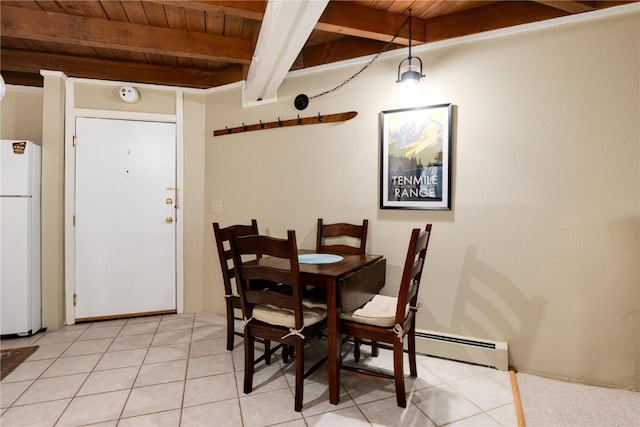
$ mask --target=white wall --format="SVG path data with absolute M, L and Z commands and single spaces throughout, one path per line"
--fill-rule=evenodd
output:
M 234 86 L 211 93 L 207 98 L 205 210 L 205 293 L 213 296 L 204 302 L 204 307 L 222 312 L 222 286 L 211 229 L 213 220 L 224 226 L 257 218 L 261 232 L 282 237 L 288 228 L 296 229 L 299 248 L 313 248 L 316 219 L 353 222 L 370 219 L 369 251 L 387 256 L 390 294 L 395 290 L 411 229 L 432 222 L 434 226 L 421 294 L 423 306 L 418 315 L 418 328 L 509 342 L 510 363 L 521 371 L 609 386 L 640 389 L 640 193 L 640 105 L 640 32 L 638 9 L 630 13 L 457 44 L 443 44 L 420 53 L 427 76 L 412 100 L 401 93 L 395 79 L 399 57 L 379 60 L 372 67 L 338 91 L 314 100 L 303 113 L 294 109 L 293 100 L 299 92 L 312 96 L 336 85 L 362 67 L 362 63 L 315 73 L 292 73 L 278 92 L 278 103 L 242 109 L 240 87 Z M 442 103 L 454 103 L 453 209 L 447 212 L 379 210 L 379 111 Z M 358 117 L 345 123 L 294 127 L 214 137 L 212 130 L 265 121 L 356 110 Z M 224 201 L 222 213 L 209 212 L 210 202 L 217 199 Z
M 36 88 L 21 86 L 7 85 L 7 90 L 5 95 L 0 102 L 0 137 L 3 139 L 23 139 L 33 141 L 40 145 L 42 140 L 42 116 L 43 92 L 42 88 Z

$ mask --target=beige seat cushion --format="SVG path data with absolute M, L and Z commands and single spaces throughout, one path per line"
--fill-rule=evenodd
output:
M 253 312 L 253 318 L 260 321 L 274 325 L 277 325 L 291 328 L 295 327 L 294 310 L 284 309 L 271 305 L 265 304 L 261 305 L 255 306 Z M 303 322 L 304 326 L 309 326 L 319 322 L 326 318 L 326 309 L 319 307 L 309 307 L 303 306 Z
M 327 305 L 325 302 L 310 298 L 309 299 L 305 298 L 302 301 L 302 303 L 303 307 L 310 308 L 320 308 L 326 311 L 327 309 Z
M 393 297 L 381 295 L 376 295 L 372 300 L 368 302 L 361 308 L 349 313 L 342 313 L 340 318 L 360 323 L 361 323 L 384 327 L 394 327 L 397 302 L 397 297 Z

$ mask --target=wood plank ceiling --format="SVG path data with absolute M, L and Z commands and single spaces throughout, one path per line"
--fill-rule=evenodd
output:
M 0 71 L 7 83 L 42 86 L 40 69 L 60 70 L 69 76 L 201 88 L 210 88 L 246 79 L 267 1 L 251 1 L 183 0 L 179 1 L 147 0 L 59 0 L 15 1 L 3 0 L 0 4 L 1 23 L 0 34 Z M 411 9 L 413 45 L 416 45 L 640 1 L 532 1 L 370 0 L 348 1 L 331 0 L 310 35 L 292 68 L 297 69 L 375 54 L 385 47 L 402 26 Z M 408 27 L 404 26 L 389 49 L 402 48 L 408 44 Z

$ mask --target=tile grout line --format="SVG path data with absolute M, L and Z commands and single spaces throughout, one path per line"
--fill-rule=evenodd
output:
M 187 349 L 187 365 L 184 380 L 183 378 L 184 387 L 182 391 L 182 401 L 179 410 L 178 425 L 182 425 L 185 407 L 184 406 L 186 395 L 186 386 L 189 364 L 190 356 L 194 354 L 192 346 L 195 342 L 194 339 L 196 338 L 195 327 L 198 319 L 195 314 L 191 319 L 191 331 L 189 335 L 189 345 Z M 145 348 L 145 353 L 140 365 L 138 365 L 137 375 L 134 379 L 128 395 L 120 412 L 114 420 L 118 423 L 123 420 L 122 416 L 126 407 L 128 401 L 134 388 L 135 382 L 138 377 L 145 362 L 150 353 L 150 350 L 154 348 L 154 339 L 158 334 L 161 327 L 160 325 L 163 319 L 161 319 L 155 327 L 151 341 Z M 497 381 L 497 379 L 490 376 L 487 376 L 491 383 L 496 383 L 502 385 L 505 389 L 511 387 L 513 398 L 512 402 L 516 408 L 516 418 L 518 418 L 518 427 L 525 427 L 524 420 L 521 421 L 517 413 L 519 405 L 521 411 L 521 405 L 519 393 L 515 376 L 515 372 L 509 372 L 511 384 Z M 236 370 L 240 361 L 233 357 L 233 351 L 230 356 L 233 375 L 233 380 L 235 385 L 236 397 L 236 406 L 237 404 L 240 417 L 240 422 L 239 426 L 245 426 L 245 421 L 242 412 L 241 403 L 242 393 L 241 389 L 238 390 L 242 375 L 238 376 Z M 87 382 L 92 373 L 96 372 L 95 369 L 100 362 L 109 353 L 109 351 L 113 346 L 115 341 L 125 329 L 126 323 L 119 327 L 118 335 L 112 338 L 112 341 L 102 353 L 99 359 L 88 374 L 84 381 L 80 386 L 71 400 L 75 399 L 77 397 L 80 390 Z M 357 410 L 365 422 L 369 423 L 369 425 L 374 425 L 373 423 L 366 414 L 362 405 L 355 402 L 349 390 L 345 390 L 347 396 L 349 396 L 354 402 L 354 406 Z M 426 412 L 411 399 L 408 399 L 412 408 L 423 415 L 435 425 L 437 425 Z M 33 379 L 31 384 L 20 394 L 10 406 L 2 411 L 3 416 L 7 409 L 15 406 L 15 401 L 19 400 L 20 397 L 32 387 L 34 383 L 44 375 L 45 370 L 37 378 Z M 82 340 L 82 336 L 87 334 L 87 332 L 92 328 L 88 328 L 81 333 L 81 334 L 71 341 L 66 343 L 67 347 L 66 351 L 76 343 L 88 341 L 86 340 Z M 278 363 L 278 369 L 281 374 L 286 377 L 287 373 L 285 369 L 287 365 L 280 363 L 278 356 L 276 355 L 274 362 Z M 309 427 L 310 423 L 308 418 L 301 414 L 302 425 Z M 66 405 L 66 407 L 62 412 L 55 422 L 60 422 L 65 413 L 69 409 L 69 405 Z M 289 391 L 293 396 L 293 384 L 286 380 L 287 387 Z M 319 348 L 317 348 L 312 344 L 308 351 L 311 351 L 312 348 L 314 352 L 321 353 Z M 474 377 L 478 375 L 483 376 L 483 374 L 473 373 L 469 373 L 470 377 Z M 160 411 L 142 415 L 150 415 L 156 413 L 168 412 L 167 410 Z M 340 410 L 339 408 L 331 408 L 333 409 L 326 412 L 334 412 Z M 488 411 L 481 408 L 481 412 L 489 416 Z M 53 359 L 55 361 L 63 358 L 61 353 L 59 356 Z M 440 378 L 443 381 L 442 384 L 448 384 L 451 382 Z M 202 406 L 207 404 L 202 402 L 202 405 L 194 405 L 197 406 Z M 462 395 L 466 400 L 470 400 L 466 396 Z M 320 414 L 308 415 L 312 417 Z M 104 339 L 102 338 L 95 338 L 95 340 Z M 439 377 L 437 375 L 432 372 L 435 377 Z M 472 400 L 469 402 L 475 406 Z M 207 338 L 204 335 L 201 339 Z M 165 344 L 161 346 L 166 346 L 170 344 Z M 381 398 L 378 400 L 383 400 L 386 398 Z M 199 337 L 202 335 L 198 334 L 196 335 Z M 155 362 L 159 364 L 163 362 Z M 364 402 L 368 404 L 372 402 Z
M 57 425 L 70 407 L 72 402 L 78 397 L 78 394 L 82 388 L 87 382 L 91 376 L 95 369 L 106 354 L 124 328 L 125 325 L 128 324 L 128 319 L 124 324 L 120 325 L 120 328 L 115 336 L 111 338 L 111 343 L 107 347 L 102 353 L 100 357 L 96 363 L 92 368 L 83 382 L 72 397 L 53 425 Z M 67 349 L 66 351 L 75 343 L 79 341 L 80 337 L 90 329 L 95 323 L 92 322 L 89 327 L 88 326 Z M 54 362 L 62 358 L 63 358 L 64 352 L 56 358 Z M 133 388 L 133 384 L 129 391 L 129 394 L 127 398 L 127 402 Z M 126 406 L 126 400 L 125 403 Z M 124 405 L 123 408 L 124 411 Z
M 187 354 L 187 359 L 185 371 L 184 376 L 184 384 L 183 386 L 181 404 L 179 410 L 178 425 L 181 426 L 182 422 L 185 402 L 185 398 L 187 387 L 189 369 L 191 352 L 192 347 L 193 343 L 196 326 L 197 313 L 194 313 L 192 321 L 191 330 Z M 153 338 L 152 341 L 153 344 Z
M 90 371 L 80 386 L 76 391 L 73 396 L 69 397 L 69 401 L 59 415 L 53 425 L 57 425 L 68 409 L 79 391 L 86 382 L 90 375 Z M 44 373 L 55 364 L 55 362 L 62 358 L 63 354 L 70 349 L 89 328 L 89 326 L 83 330 L 67 347 L 62 353 L 55 358 L 51 365 L 47 369 L 42 372 L 39 378 L 41 378 Z M 36 383 L 35 380 L 32 385 Z M 95 363 L 97 364 L 99 361 Z
M 161 319 L 156 326 L 153 335 L 139 366 L 136 374 L 132 381 L 131 386 L 128 391 L 127 398 L 126 398 L 118 416 L 116 420 L 116 425 L 118 425 L 122 419 L 125 409 L 134 390 L 135 384 L 139 376 L 145 361 L 148 355 L 152 345 L 153 341 L 158 330 L 160 323 Z M 126 325 L 130 324 L 128 319 L 122 326 L 120 330 L 114 339 L 112 343 L 113 344 L 117 338 L 124 329 Z M 106 354 L 108 349 L 103 353 Z

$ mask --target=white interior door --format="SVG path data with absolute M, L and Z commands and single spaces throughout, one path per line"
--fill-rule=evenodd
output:
M 170 311 L 176 309 L 176 125 L 172 123 L 86 118 L 76 118 L 75 234 L 76 238 L 76 297 L 75 318 L 79 319 Z

